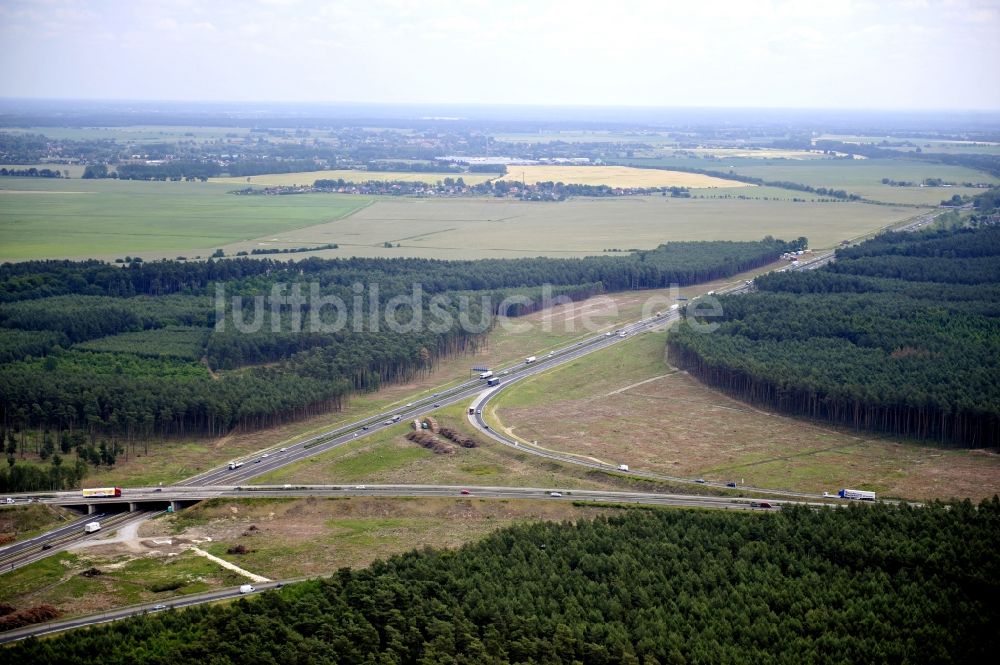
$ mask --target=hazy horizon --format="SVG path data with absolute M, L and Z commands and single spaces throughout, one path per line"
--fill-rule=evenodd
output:
M 285 0 L 198 3 L 190 0 L 89 3 L 73 0 L 7 0 L 1 3 L 0 97 L 36 100 L 194 101 L 211 100 L 246 103 L 455 105 L 614 108 L 911 111 L 1000 111 L 1000 39 L 1000 0 L 772 2 L 768 0 L 648 2 L 626 0 L 615 4 L 562 1 L 490 3 L 484 0 L 409 2 L 402 0 L 349 0 L 334 3 Z

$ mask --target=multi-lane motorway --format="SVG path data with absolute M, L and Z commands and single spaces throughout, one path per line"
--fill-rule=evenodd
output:
M 228 465 L 206 471 L 168 488 L 128 489 L 128 501 L 187 501 L 222 496 L 326 496 L 459 497 L 499 499 L 532 499 L 634 503 L 725 509 L 755 509 L 748 498 L 575 490 L 551 488 L 465 487 L 406 485 L 307 486 L 244 486 L 248 481 L 292 463 L 336 448 L 355 440 L 411 420 L 437 408 L 458 403 L 471 403 L 470 422 L 485 436 L 526 453 L 572 465 L 673 484 L 686 483 L 726 490 L 726 484 L 660 474 L 637 469 L 619 470 L 618 463 L 628 461 L 602 462 L 527 444 L 490 428 L 481 413 L 501 391 L 521 380 L 621 342 L 637 334 L 663 328 L 680 318 L 676 311 L 669 311 L 566 345 L 531 362 L 494 370 L 501 383 L 489 389 L 481 379 L 469 380 L 427 397 L 418 398 L 401 408 L 341 426 L 276 450 L 268 450 L 240 460 L 241 466 L 231 470 Z M 67 545 L 90 537 L 82 537 L 82 524 L 98 518 L 92 515 L 38 537 L 0 549 L 0 573 L 63 550 Z M 0 636 L 2 641 L 100 623 L 152 610 L 154 606 L 144 605 L 89 617 L 11 631 Z M 238 589 L 228 589 L 171 600 L 174 608 L 240 595 Z M 739 491 L 787 497 L 800 504 L 824 497 L 809 493 L 741 486 Z M 818 254 L 787 270 L 811 270 L 834 259 L 834 251 Z M 141 512 L 101 519 L 103 531 L 149 516 Z M 916 230 L 932 222 L 940 211 L 915 219 L 897 230 Z M 53 493 L 41 500 L 56 503 L 70 503 L 80 498 L 77 493 Z M 716 294 L 745 292 L 753 287 L 748 284 L 739 284 Z M 90 500 L 97 506 L 117 500 Z

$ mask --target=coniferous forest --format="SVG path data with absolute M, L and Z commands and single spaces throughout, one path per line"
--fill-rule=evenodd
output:
M 571 524 L 538 523 L 509 528 L 455 551 L 423 550 L 379 562 L 364 570 L 343 569 L 324 580 L 297 584 L 232 604 L 166 611 L 105 626 L 15 644 L 5 652 L 9 662 L 84 665 L 208 663 L 218 664 L 327 663 L 451 663 L 720 664 L 757 662 L 796 665 L 815 663 L 991 663 L 1000 645 L 1000 499 L 975 506 L 970 503 L 921 507 L 874 505 L 829 509 L 794 507 L 766 514 L 729 511 L 630 510 L 622 515 Z
M 97 438 L 106 438 L 110 456 L 151 439 L 176 435 L 221 435 L 236 428 L 255 429 L 339 408 L 350 395 L 431 371 L 440 357 L 470 350 L 484 343 L 503 298 L 517 294 L 521 299 L 505 313 L 518 316 L 541 308 L 548 287 L 550 296 L 580 299 L 602 292 L 690 284 L 726 276 L 774 261 L 783 252 L 802 246 L 804 239 L 789 243 L 767 237 L 759 242 L 682 242 L 624 256 L 563 259 L 452 261 L 412 259 L 309 259 L 293 262 L 259 259 L 142 262 L 133 259 L 124 267 L 98 262 L 41 261 L 0 265 L 0 430 L 9 458 L 33 444 L 43 459 L 84 447 L 84 438 L 95 451 Z M 314 285 L 322 298 L 337 297 L 344 303 L 344 326 L 326 331 L 309 327 L 313 313 L 322 324 L 333 324 L 339 313 L 328 308 L 311 311 L 308 299 L 295 313 L 291 304 L 256 306 L 256 296 L 291 293 L 292 284 L 299 284 L 305 299 Z M 423 297 L 421 304 L 394 309 L 397 322 L 407 324 L 419 315 L 425 323 L 402 331 L 372 325 L 397 297 L 410 296 L 418 283 Z M 10 485 L 0 473 L 0 490 L 61 489 L 38 475 L 37 483 Z M 248 305 L 238 316 L 229 303 L 235 295 Z M 214 297 L 221 287 L 227 307 L 220 313 Z M 238 326 L 260 315 L 260 327 L 252 330 Z
M 706 334 L 684 324 L 667 340 L 669 359 L 707 384 L 762 407 L 865 430 L 968 447 L 1000 446 L 1000 228 L 986 228 L 885 234 L 854 247 L 838 250 L 836 262 L 815 271 L 774 273 L 756 279 L 756 293 L 720 298 L 722 315 L 709 319 L 692 314 L 698 323 L 719 323 L 717 331 Z

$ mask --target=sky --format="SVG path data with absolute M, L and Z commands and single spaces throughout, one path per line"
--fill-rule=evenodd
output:
M 566 0 L 342 0 L 0 0 L 0 96 L 14 98 L 618 106 L 1000 110 L 1000 0 L 825 0 L 784 2 L 775 0 Z

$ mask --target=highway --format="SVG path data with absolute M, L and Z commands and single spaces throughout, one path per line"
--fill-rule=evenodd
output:
M 127 497 L 116 499 L 90 499 L 85 502 L 91 504 L 151 501 L 196 500 L 219 497 L 379 496 L 386 497 L 450 497 L 496 499 L 521 499 L 626 503 L 722 509 L 754 509 L 749 498 L 733 496 L 711 496 L 535 488 L 405 485 L 293 486 L 244 486 L 252 479 L 314 455 L 321 454 L 361 438 L 411 420 L 439 408 L 457 403 L 474 404 L 469 420 L 480 433 L 500 443 L 526 453 L 567 464 L 649 480 L 784 497 L 795 501 L 767 500 L 776 507 L 787 502 L 830 505 L 814 501 L 830 497 L 788 490 L 742 486 L 734 490 L 721 483 L 654 473 L 637 469 L 619 470 L 617 464 L 628 460 L 605 463 L 520 442 L 489 427 L 480 413 L 502 391 L 521 380 L 611 346 L 642 333 L 664 328 L 679 319 L 676 309 L 561 347 L 530 362 L 493 370 L 502 383 L 489 389 L 481 379 L 468 380 L 427 397 L 417 398 L 406 406 L 334 428 L 280 449 L 270 449 L 240 460 L 242 464 L 234 470 L 222 465 L 166 488 L 129 488 Z M 0 573 L 56 553 L 91 536 L 82 532 L 82 524 L 98 518 L 94 514 L 41 536 L 0 549 Z M 93 616 L 20 629 L 0 635 L 0 642 L 113 620 L 152 610 L 152 604 L 146 604 Z M 238 589 L 228 589 L 171 600 L 171 607 L 180 607 L 238 596 Z M 835 251 L 827 251 L 780 270 L 812 270 L 835 259 Z M 78 492 L 46 494 L 40 501 L 64 504 L 84 502 Z M 142 512 L 102 519 L 102 527 L 119 527 L 135 519 L 146 519 L 149 514 Z M 943 211 L 921 216 L 896 230 L 916 230 L 932 222 Z M 743 284 L 717 291 L 714 295 L 735 294 L 752 290 L 752 284 Z M 40 550 L 43 543 L 52 544 L 52 549 Z
M 66 550 L 70 546 L 86 541 L 97 540 L 116 530 L 133 522 L 148 519 L 151 515 L 150 511 L 138 511 L 115 514 L 108 516 L 103 513 L 97 513 L 34 538 L 0 549 L 0 576 L 16 569 Z M 101 524 L 101 530 L 94 533 L 84 533 L 83 524 L 98 520 Z M 59 503 L 50 498 L 44 501 Z

